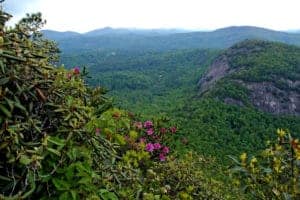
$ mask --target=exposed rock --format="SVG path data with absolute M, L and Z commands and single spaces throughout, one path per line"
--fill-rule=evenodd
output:
M 230 70 L 229 63 L 228 65 L 227 57 L 224 55 L 222 55 L 216 59 L 209 68 L 205 76 L 204 76 L 199 80 L 198 85 L 200 88 L 200 94 L 204 93 L 210 89 L 214 84 L 216 82 L 224 77 L 229 74 L 233 72 L 233 70 Z
M 298 81 L 299 80 L 294 81 L 290 80 L 286 79 L 288 80 L 281 79 L 282 81 L 286 81 L 289 87 L 292 88 L 300 88 L 300 80 Z
M 274 86 L 274 84 L 270 82 L 262 82 L 258 83 L 248 83 L 246 88 L 250 89 L 251 93 L 250 99 L 253 105 L 262 110 L 268 112 L 276 114 L 288 114 L 299 115 L 300 113 L 300 94 L 292 90 L 286 91 L 280 89 Z
M 228 97 L 224 99 L 224 102 L 227 104 L 233 105 L 244 106 L 244 103 L 241 101 L 231 98 Z

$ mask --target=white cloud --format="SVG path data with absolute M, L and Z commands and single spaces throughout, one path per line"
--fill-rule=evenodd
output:
M 71 30 L 83 32 L 98 28 L 107 26 L 118 27 L 164 28 L 181 28 L 214 29 L 227 26 L 236 25 L 252 25 L 280 30 L 291 29 L 299 29 L 300 12 L 297 10 L 300 6 L 300 1 L 296 0 L 264 0 L 188 0 L 86 0 L 82 1 L 68 0 L 32 0 L 29 7 L 42 12 L 48 23 L 46 28 L 64 31 L 65 30 Z M 29 4 L 26 4 L 26 10 Z

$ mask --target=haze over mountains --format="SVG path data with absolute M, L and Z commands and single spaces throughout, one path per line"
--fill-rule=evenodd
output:
M 61 32 L 46 30 L 43 31 L 46 37 L 57 41 L 63 53 L 94 49 L 101 50 L 105 49 L 135 51 L 158 51 L 193 48 L 215 48 L 222 49 L 227 48 L 238 42 L 247 39 L 257 39 L 281 42 L 288 44 L 300 45 L 300 33 L 294 33 L 284 32 L 249 26 L 233 26 L 211 31 L 193 31 L 177 29 L 114 29 L 109 27 L 92 31 L 82 34 L 74 32 Z

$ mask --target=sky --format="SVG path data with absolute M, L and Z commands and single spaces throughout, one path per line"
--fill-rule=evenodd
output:
M 262 27 L 277 30 L 300 30 L 300 0 L 83 0 L 6 0 L 3 4 L 4 10 L 14 15 L 14 17 L 9 24 L 17 22 L 25 13 L 42 12 L 43 16 L 47 21 L 45 28 L 60 31 L 74 31 L 83 33 L 92 30 L 105 27 L 122 28 L 181 28 L 195 30 L 213 30 L 229 26 L 239 26 L 246 25 Z

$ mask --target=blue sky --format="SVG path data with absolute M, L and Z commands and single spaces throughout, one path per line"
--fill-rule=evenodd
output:
M 250 25 L 268 28 L 276 30 L 291 30 L 300 29 L 300 0 L 86 0 L 82 1 L 78 0 L 7 0 L 4 4 L 5 9 L 15 16 L 11 23 L 14 23 L 27 13 L 41 11 L 47 22 L 46 28 L 61 31 L 69 31 L 86 32 L 95 29 L 109 26 L 112 27 L 147 28 L 179 28 L 203 30 L 212 30 L 228 26 Z

